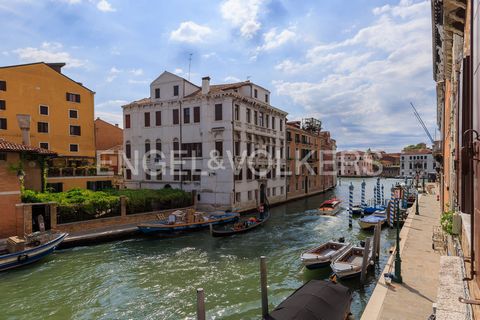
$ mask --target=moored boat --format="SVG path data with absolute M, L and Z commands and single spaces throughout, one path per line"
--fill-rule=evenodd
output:
M 322 214 L 323 215 L 336 215 L 341 209 L 341 200 L 334 198 L 325 201 L 321 204 L 319 210 L 318 208 L 318 213 Z
M 17 236 L 8 238 L 5 247 L 0 248 L 0 271 L 15 268 L 35 262 L 43 258 L 52 253 L 55 249 L 64 239 L 67 235 L 67 233 L 54 233 L 46 231 L 48 232 L 39 232 L 26 236 L 23 238 Z
M 314 248 L 313 248 L 301 254 L 301 260 L 305 267 L 309 269 L 314 269 L 323 267 L 328 266 L 339 256 L 347 249 L 351 246 L 349 243 L 340 242 L 336 241 L 329 241 L 319 246 Z
M 332 270 L 336 274 L 338 278 L 344 278 L 359 276 L 362 270 L 363 258 L 365 249 L 361 247 L 349 247 L 346 251 L 339 256 L 331 265 Z M 371 258 L 372 250 L 369 250 L 369 261 Z
M 359 224 L 362 229 L 369 229 L 375 227 L 378 223 L 383 224 L 384 224 L 387 219 L 387 217 L 385 213 L 385 211 L 377 211 L 377 212 L 369 216 L 361 217 L 358 221 Z
M 187 231 L 191 231 L 208 228 L 211 225 L 215 225 L 229 223 L 237 220 L 239 217 L 239 213 L 213 212 L 214 213 L 196 212 L 193 210 L 188 210 L 184 211 L 178 210 L 166 217 L 160 217 L 159 221 L 144 223 L 137 225 L 138 229 L 142 232 L 147 234 L 156 233 L 167 233 Z
M 263 225 L 267 222 L 270 217 L 270 211 L 268 210 L 263 215 L 259 213 L 254 216 L 248 215 L 244 218 L 241 218 L 236 222 L 232 225 L 227 225 L 222 227 L 216 228 L 211 227 L 211 235 L 214 237 L 224 237 L 231 236 L 237 234 L 245 233 Z

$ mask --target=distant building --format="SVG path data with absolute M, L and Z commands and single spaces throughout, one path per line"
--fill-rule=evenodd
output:
M 382 169 L 381 170 L 381 176 L 391 178 L 398 177 L 401 175 L 400 172 L 400 158 L 401 154 L 399 153 L 389 153 L 381 152 L 378 161 L 381 165 Z
M 110 179 L 106 177 L 96 176 L 95 161 L 94 110 L 94 92 L 63 74 L 61 70 L 65 63 L 46 63 L 41 62 L 28 64 L 0 67 L 0 135 L 9 141 L 51 150 L 59 155 L 49 161 L 48 166 L 47 188 L 58 191 L 67 190 L 75 187 L 87 188 L 87 184 Z
M 432 175 L 436 175 L 436 162 L 433 157 L 432 150 L 426 149 L 416 150 L 405 151 L 401 153 L 400 162 L 400 175 L 403 177 L 416 177 L 418 173 L 420 178 L 424 177 L 426 178 Z
M 289 199 L 318 193 L 330 189 L 336 185 L 336 171 L 334 168 L 334 157 L 336 150 L 335 140 L 330 138 L 330 133 L 325 131 L 321 131 L 321 121 L 311 118 L 300 121 L 287 122 L 287 167 L 291 174 L 287 178 L 287 196 Z M 298 166 L 303 159 L 306 165 Z M 307 164 L 312 170 L 308 170 Z
M 353 151 L 341 151 L 336 153 L 336 160 L 338 176 L 349 177 L 363 177 L 372 176 L 376 174 L 376 168 L 374 165 L 374 156 L 371 152 L 357 151 L 351 150 Z
M 113 181 L 119 185 L 123 185 L 122 161 L 123 149 L 123 130 L 116 124 L 114 125 L 99 118 L 94 121 L 95 127 L 95 143 L 97 158 L 97 163 L 99 163 L 102 171 L 108 171 L 117 176 L 122 176 L 122 179 L 116 179 Z M 101 189 L 107 187 L 107 185 L 96 185 Z
M 193 190 L 197 191 L 199 207 L 226 209 L 236 208 L 243 209 L 256 208 L 267 196 L 271 204 L 286 199 L 285 166 L 285 121 L 287 113 L 270 105 L 270 92 L 256 84 L 249 81 L 211 86 L 209 77 L 204 77 L 200 87 L 176 75 L 166 71 L 150 84 L 150 97 L 123 106 L 124 122 L 124 149 L 127 160 L 125 174 L 125 185 L 130 188 L 177 188 L 189 191 Z M 268 164 L 268 159 L 261 155 L 254 156 L 254 173 L 242 160 L 242 154 L 252 155 L 266 151 L 274 158 L 273 170 L 268 172 L 257 172 Z M 158 150 L 162 154 L 152 154 L 145 158 L 145 166 L 129 166 L 153 150 Z M 216 154 L 216 161 L 211 161 L 211 154 Z M 219 166 L 218 170 L 210 165 Z M 233 159 L 233 167 L 229 158 Z M 240 169 L 236 173 L 235 166 Z

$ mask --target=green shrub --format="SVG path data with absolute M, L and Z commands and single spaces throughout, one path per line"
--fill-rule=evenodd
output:
M 441 217 L 441 225 L 444 231 L 448 233 L 448 234 L 452 234 L 453 220 L 453 216 L 454 212 L 450 210 L 445 212 L 444 212 Z

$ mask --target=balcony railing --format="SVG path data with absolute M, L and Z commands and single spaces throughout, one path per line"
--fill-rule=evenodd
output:
M 90 176 L 96 176 L 97 174 L 97 168 L 95 167 L 83 167 L 79 168 L 71 167 L 64 167 L 60 168 L 53 167 L 49 168 L 48 167 L 47 176 L 50 177 L 67 177 Z M 102 173 L 103 172 L 107 172 L 109 168 L 101 168 Z

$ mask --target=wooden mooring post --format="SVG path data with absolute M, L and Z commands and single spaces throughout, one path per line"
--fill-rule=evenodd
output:
M 266 318 L 268 315 L 268 301 L 267 280 L 267 276 L 266 257 L 261 255 L 260 260 L 260 276 L 261 294 L 262 314 L 262 318 Z
M 197 320 L 206 320 L 205 300 L 204 288 L 198 288 L 197 291 Z
M 365 240 L 364 254 L 363 257 L 361 273 L 361 282 L 362 284 L 365 283 L 367 271 L 368 271 L 368 267 L 370 263 L 369 255 L 370 251 L 370 245 L 371 239 L 370 237 Z
M 379 221 L 374 228 L 373 243 L 373 249 L 372 247 L 373 252 L 372 256 L 373 260 L 378 260 L 380 255 L 380 244 L 381 228 L 381 224 Z

